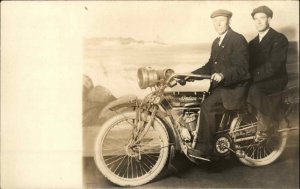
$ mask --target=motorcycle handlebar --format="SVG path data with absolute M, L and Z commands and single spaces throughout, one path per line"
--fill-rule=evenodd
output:
M 184 79 L 186 80 L 191 79 L 195 80 L 210 79 L 211 77 L 211 75 L 206 75 L 190 74 L 175 74 L 174 73 L 173 78 Z
M 168 83 L 174 79 L 178 79 L 177 83 L 178 82 L 181 85 L 185 85 L 187 81 L 188 82 L 191 82 L 195 80 L 211 79 L 211 76 L 209 75 L 205 75 L 189 74 L 174 74 L 170 77 L 169 78 Z

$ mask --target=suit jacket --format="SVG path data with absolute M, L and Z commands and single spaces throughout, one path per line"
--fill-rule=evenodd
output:
M 288 77 L 286 69 L 286 65 L 288 45 L 288 41 L 286 37 L 282 34 L 275 31 L 274 29 L 270 28 L 270 29 L 260 42 L 258 36 L 253 39 L 249 44 L 250 58 L 250 71 L 252 76 L 253 84 L 262 92 L 266 94 L 270 94 L 278 92 L 283 90 L 286 86 L 288 81 Z
M 221 96 L 223 104 L 226 109 L 239 109 L 244 105 L 247 94 L 247 82 L 250 78 L 249 67 L 249 62 L 248 45 L 246 39 L 242 35 L 237 33 L 231 29 L 229 29 L 222 42 L 220 47 L 218 43 L 218 39 L 215 39 L 212 45 L 211 50 L 211 54 L 208 62 L 202 67 L 192 72 L 192 73 L 197 74 L 206 74 L 211 75 L 214 73 L 222 73 L 224 76 L 223 82 L 219 83 L 219 88 L 221 91 Z
M 271 117 L 275 118 L 280 119 L 282 114 L 281 109 L 283 98 L 279 91 L 284 90 L 288 82 L 288 75 L 286 69 L 286 65 L 288 46 L 288 41 L 286 37 L 282 34 L 271 28 L 270 29 L 267 34 L 262 38 L 261 42 L 259 42 L 259 36 L 255 37 L 249 44 L 250 58 L 250 70 L 252 77 L 252 83 L 249 92 L 247 101 L 259 111 L 264 114 Z

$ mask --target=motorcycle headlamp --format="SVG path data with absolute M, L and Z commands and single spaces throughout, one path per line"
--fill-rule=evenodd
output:
M 143 68 L 139 68 L 137 73 L 138 79 L 138 83 L 140 88 L 142 89 L 146 89 L 146 88 L 155 86 L 156 84 L 162 80 L 164 80 L 171 76 L 174 72 L 175 71 L 171 69 L 155 70 L 150 67 L 141 67 Z

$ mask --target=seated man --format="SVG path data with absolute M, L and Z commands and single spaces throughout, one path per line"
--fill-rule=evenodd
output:
M 213 147 L 213 137 L 216 132 L 217 125 L 216 120 L 216 115 L 221 114 L 226 109 L 230 110 L 239 109 L 244 105 L 247 94 L 247 81 L 250 77 L 248 70 L 248 57 L 247 41 L 242 35 L 237 33 L 230 28 L 230 20 L 232 16 L 232 12 L 225 10 L 217 10 L 212 13 L 211 16 L 215 30 L 219 34 L 218 38 L 214 40 L 211 50 L 211 55 L 208 62 L 202 67 L 192 72 L 195 74 L 206 74 L 211 75 L 213 91 L 211 95 L 206 99 L 204 101 L 201 106 L 200 123 L 196 147 L 195 149 L 188 149 L 189 155 L 200 157 L 206 157 L 212 153 Z
M 267 137 L 269 129 L 282 118 L 283 113 L 280 113 L 283 98 L 280 92 L 284 90 L 288 82 L 288 77 L 286 67 L 288 44 L 288 40 L 283 34 L 279 33 L 270 27 L 270 24 L 273 14 L 272 10 L 266 6 L 261 6 L 253 10 L 251 14 L 255 23 L 256 28 L 258 31 L 258 35 L 249 43 L 250 61 L 250 70 L 252 77 L 252 83 L 249 90 L 248 103 L 254 107 L 257 112 L 257 116 L 258 122 L 256 140 L 260 141 Z

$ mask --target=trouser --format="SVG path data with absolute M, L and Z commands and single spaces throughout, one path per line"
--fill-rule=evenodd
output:
M 273 121 L 275 120 L 273 119 L 269 116 L 267 116 L 261 113 L 262 112 L 257 112 L 257 131 L 262 132 L 266 132 L 270 130 L 271 128 L 277 124 L 277 121 Z
M 223 105 L 221 97 L 220 90 L 215 90 L 201 105 L 200 120 L 200 124 L 198 134 L 198 138 L 196 148 L 201 150 L 203 152 L 208 154 L 212 152 L 213 148 L 214 138 L 215 132 L 216 134 L 217 125 L 216 120 L 216 116 L 222 114 L 225 109 Z

